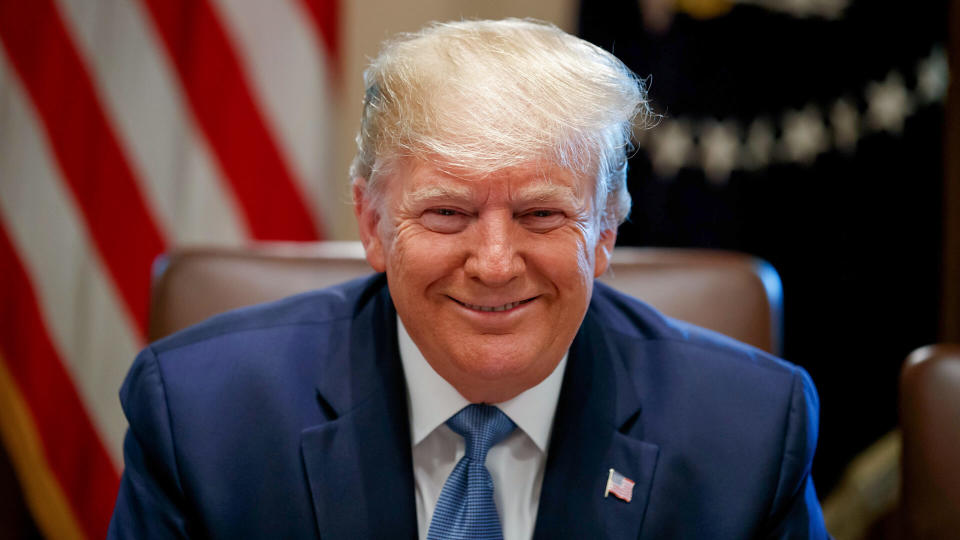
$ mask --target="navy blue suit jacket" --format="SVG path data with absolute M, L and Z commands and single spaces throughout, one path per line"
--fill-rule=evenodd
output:
M 415 538 L 417 526 L 405 386 L 396 339 L 396 316 L 383 275 L 225 314 L 150 345 L 138 356 L 120 392 L 130 427 L 125 442 L 126 465 L 108 538 L 318 538 L 333 540 L 376 538 Z M 811 381 L 801 369 L 722 336 L 662 316 L 644 304 L 597 283 L 587 315 L 571 347 L 552 434 L 535 531 L 535 539 L 662 538 L 733 539 L 756 538 L 820 538 L 826 536 L 809 471 L 817 434 L 818 401 Z M 610 467 L 635 481 L 632 503 L 602 496 Z

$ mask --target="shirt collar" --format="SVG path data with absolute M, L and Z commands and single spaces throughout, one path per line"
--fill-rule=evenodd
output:
M 412 445 L 415 446 L 462 408 L 470 404 L 453 386 L 433 370 L 407 332 L 398 315 L 397 323 L 399 350 L 408 392 Z M 548 447 L 552 424 L 558 401 L 567 359 L 566 353 L 553 372 L 537 385 L 509 400 L 496 405 L 545 453 Z

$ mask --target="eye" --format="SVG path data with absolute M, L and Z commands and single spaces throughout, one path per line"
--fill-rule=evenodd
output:
M 527 228 L 535 232 L 547 232 L 558 227 L 563 224 L 566 215 L 561 211 L 550 209 L 534 209 L 521 214 L 520 221 Z
M 423 226 L 432 231 L 447 234 L 459 232 L 465 228 L 470 217 L 457 209 L 440 207 L 426 210 L 421 217 L 421 222 Z

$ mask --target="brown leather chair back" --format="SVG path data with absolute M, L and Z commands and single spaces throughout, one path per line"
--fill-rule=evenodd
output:
M 176 251 L 158 262 L 151 307 L 149 338 L 157 339 L 220 312 L 334 284 L 372 272 L 365 260 L 362 247 L 356 242 L 321 242 L 309 244 L 263 244 L 247 248 L 190 248 Z M 640 248 L 617 248 L 614 253 L 611 270 L 601 279 L 617 288 L 649 303 L 666 314 L 715 330 L 770 352 L 779 353 L 781 320 L 780 280 L 771 266 L 747 255 L 719 251 Z
M 902 369 L 900 381 L 900 419 L 903 443 L 901 460 L 903 488 L 902 517 L 907 539 L 960 539 L 960 345 L 935 345 L 915 350 L 907 359 Z

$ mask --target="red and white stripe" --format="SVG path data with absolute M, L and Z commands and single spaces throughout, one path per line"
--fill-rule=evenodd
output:
M 50 537 L 104 537 L 122 468 L 122 439 L 126 428 L 116 395 L 135 352 L 144 345 L 151 265 L 156 256 L 173 246 L 191 243 L 237 244 L 256 239 L 311 240 L 323 238 L 324 219 L 341 200 L 340 175 L 330 169 L 338 65 L 336 0 L 30 0 L 0 0 L 0 408 L 0 432 L 40 529 Z

